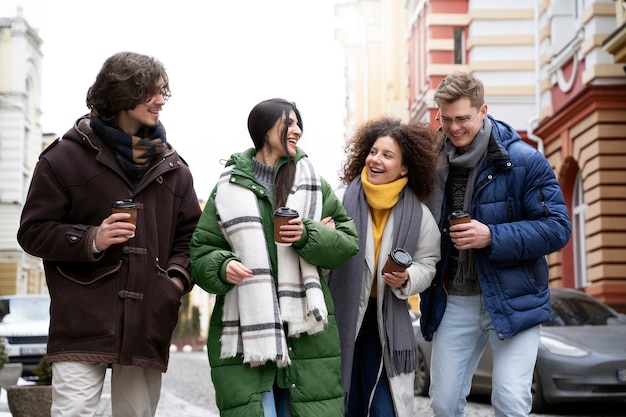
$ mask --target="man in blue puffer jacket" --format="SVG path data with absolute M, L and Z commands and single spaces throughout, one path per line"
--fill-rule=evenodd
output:
M 437 88 L 434 97 L 439 109 L 438 119 L 441 123 L 439 161 L 436 187 L 426 203 L 440 226 L 442 243 L 441 260 L 431 287 L 420 296 L 421 329 L 426 339 L 433 341 L 432 352 L 430 398 L 435 417 L 463 417 L 472 377 L 488 341 L 494 355 L 492 402 L 496 417 L 528 416 L 532 406 L 531 384 L 539 341 L 539 324 L 550 320 L 547 255 L 564 247 L 570 238 L 571 224 L 559 184 L 549 163 L 542 154 L 524 142 L 512 127 L 487 115 L 482 82 L 472 75 L 458 72 L 446 77 Z M 449 216 L 458 210 L 471 214 L 471 221 L 450 226 Z

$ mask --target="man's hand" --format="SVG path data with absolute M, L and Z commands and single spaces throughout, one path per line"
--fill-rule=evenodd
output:
M 488 226 L 474 219 L 473 219 L 468 223 L 463 223 L 451 226 L 450 227 L 450 235 L 451 239 L 454 244 L 456 249 L 460 250 L 480 248 L 484 248 L 492 244 L 491 230 Z
M 136 228 L 136 226 L 123 220 L 131 218 L 131 215 L 128 213 L 114 213 L 102 221 L 101 225 L 97 229 L 94 242 L 96 250 L 100 251 L 104 251 L 112 245 L 126 242 L 129 238 L 133 236 Z

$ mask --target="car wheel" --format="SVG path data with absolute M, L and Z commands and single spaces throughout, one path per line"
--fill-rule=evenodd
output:
M 414 394 L 418 396 L 427 396 L 429 388 L 430 382 L 430 378 L 428 365 L 426 362 L 425 357 L 422 351 L 418 347 L 418 359 L 417 368 L 415 372 L 414 387 Z
M 533 374 L 533 378 L 531 387 L 532 401 L 532 411 L 535 413 L 539 413 L 547 410 L 548 405 L 543 394 L 541 382 L 536 368 Z

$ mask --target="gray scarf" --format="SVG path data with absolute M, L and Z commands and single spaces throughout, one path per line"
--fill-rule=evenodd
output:
M 359 176 L 348 185 L 344 195 L 343 203 L 349 216 L 354 218 L 359 238 L 359 252 L 340 268 L 331 271 L 329 279 L 329 287 L 334 300 L 336 321 L 339 330 L 342 355 L 342 384 L 347 398 L 350 389 L 354 352 L 354 345 L 356 338 L 359 303 L 363 285 L 363 270 L 365 266 L 365 252 L 369 209 Z M 387 372 L 392 376 L 414 372 L 417 364 L 417 347 L 408 310 L 407 302 L 396 297 L 387 285 L 383 295 L 383 320 L 387 341 L 384 355 L 389 359 L 390 367 Z M 393 242 L 395 247 L 403 248 L 411 254 L 415 252 L 419 238 L 422 214 L 420 202 L 415 194 L 406 186 L 401 193 L 399 200 L 393 208 L 394 216 Z
M 440 225 L 442 204 L 445 196 L 446 184 L 448 180 L 449 166 L 471 169 L 464 195 L 463 209 L 470 212 L 475 182 L 487 153 L 492 127 L 492 121 L 487 117 L 483 121 L 483 125 L 465 153 L 460 153 L 447 137 L 442 149 L 439 154 L 439 162 L 437 168 L 437 180 L 433 191 L 426 204 L 434 215 L 436 221 Z M 468 279 L 473 280 L 477 279 L 474 262 L 474 251 L 472 249 L 459 251 L 459 265 L 455 279 L 459 279 L 463 282 Z

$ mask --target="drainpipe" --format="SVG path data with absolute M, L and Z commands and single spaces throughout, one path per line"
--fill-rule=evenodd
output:
M 540 0 L 536 0 L 534 8 L 534 23 L 535 45 L 535 116 L 529 119 L 527 133 L 528 138 L 537 144 L 537 148 L 540 153 L 544 153 L 543 139 L 533 133 L 536 124 L 538 123 L 541 112 L 541 91 L 540 68 L 540 42 L 539 19 L 539 6 Z
M 527 133 L 527 137 L 531 140 L 537 144 L 537 148 L 539 152 L 543 154 L 544 150 L 543 139 L 537 135 L 533 134 L 533 127 L 538 121 L 538 117 L 534 117 L 530 119 L 529 120 L 528 124 L 529 122 Z

